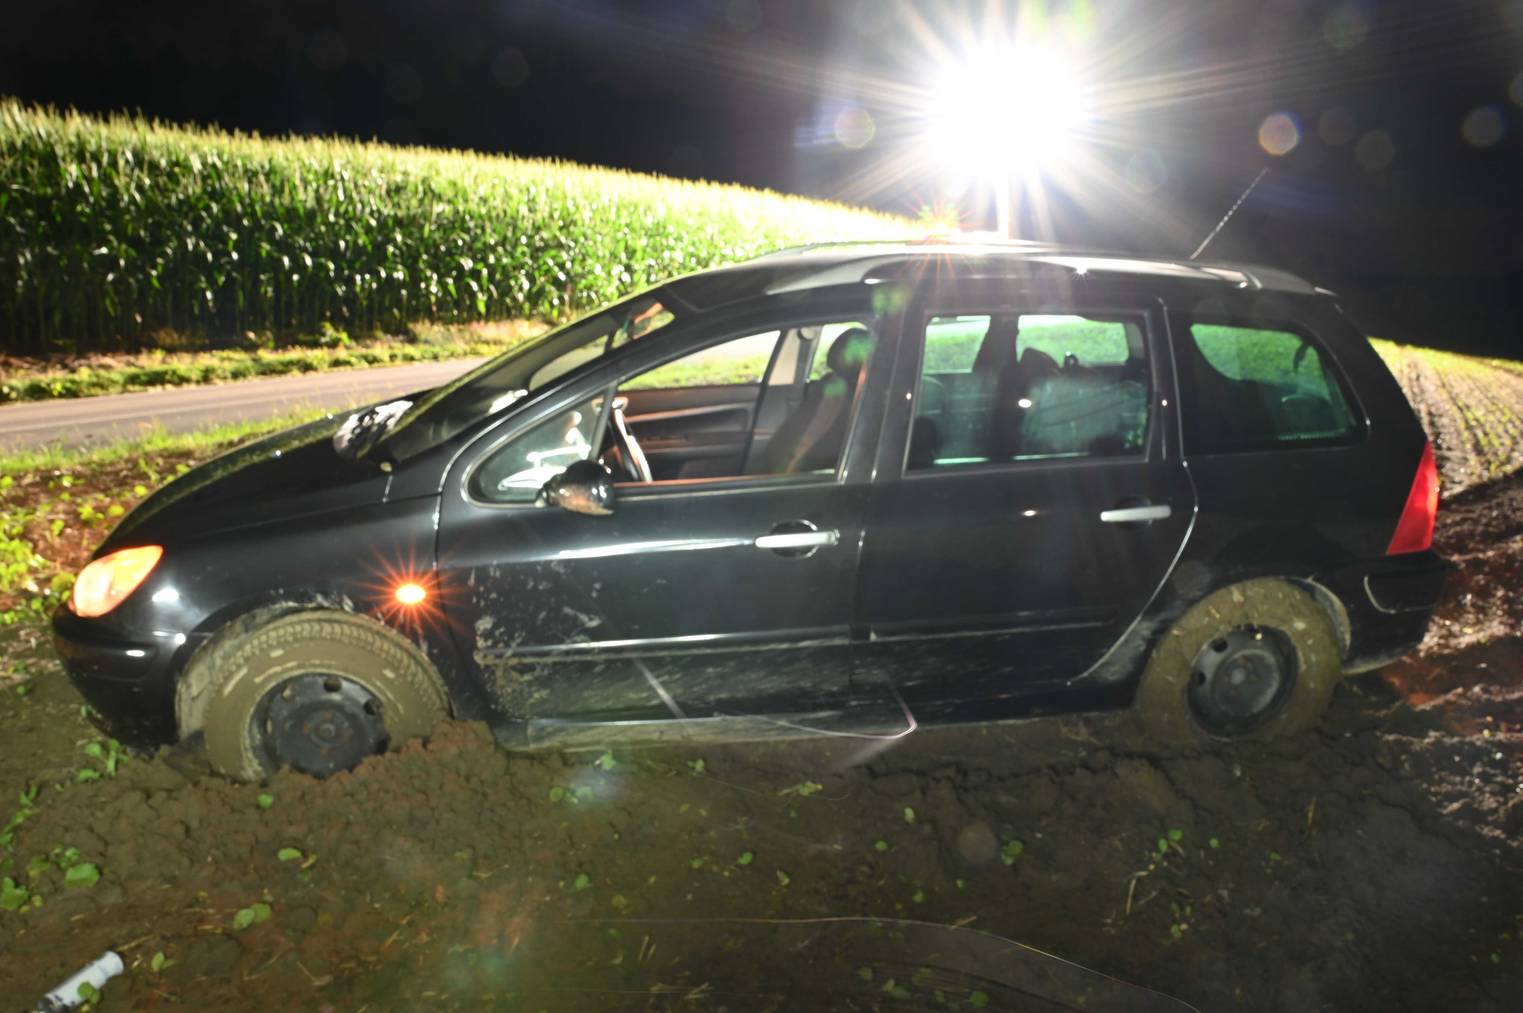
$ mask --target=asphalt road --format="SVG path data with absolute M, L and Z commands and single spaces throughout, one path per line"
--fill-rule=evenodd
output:
M 300 408 L 343 409 L 441 384 L 476 366 L 482 359 L 457 360 L 252 380 L 234 383 L 0 406 L 0 450 L 36 449 L 56 444 L 67 448 L 85 448 L 143 434 L 157 425 L 176 433 L 235 422 L 275 417 Z

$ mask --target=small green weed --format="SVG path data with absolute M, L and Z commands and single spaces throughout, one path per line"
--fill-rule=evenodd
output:
M 823 785 L 817 782 L 809 781 L 803 781 L 780 790 L 778 794 L 784 797 L 788 796 L 807 797 L 815 795 L 823 790 Z
M 23 885 L 17 883 L 10 877 L 0 878 L 0 910 L 17 912 L 32 898 L 29 890 Z
M 68 868 L 65 874 L 65 884 L 69 887 L 90 887 L 96 884 L 100 878 L 100 871 L 95 864 L 82 862 Z
M 564 786 L 557 785 L 550 788 L 548 798 L 551 803 L 558 803 L 565 802 L 572 805 L 577 805 L 592 798 L 594 793 L 592 787 L 588 785 L 580 785 L 573 788 L 568 788 Z
M 231 922 L 233 930 L 242 931 L 254 925 L 265 922 L 271 917 L 273 912 L 270 904 L 265 902 L 257 902 L 236 912 Z
M 20 792 L 18 808 L 8 820 L 3 830 L 0 830 L 0 847 L 8 849 L 13 845 L 16 829 L 34 813 L 38 787 L 33 786 Z
M 79 769 L 76 774 L 76 784 L 98 779 L 103 775 L 115 778 L 120 762 L 126 757 L 119 740 L 108 739 L 104 743 L 98 740 L 87 743 L 83 748 L 84 753 L 90 758 L 99 762 L 101 767 L 86 766 Z

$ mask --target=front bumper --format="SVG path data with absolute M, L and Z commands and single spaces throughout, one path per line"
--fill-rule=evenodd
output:
M 97 620 L 79 617 L 64 603 L 53 614 L 54 647 L 73 685 L 100 717 L 106 730 L 120 740 L 139 747 L 172 743 L 177 736 L 174 703 L 175 674 L 204 637 L 187 637 L 181 634 L 155 632 L 146 637 L 124 637 Z
M 1316 575 L 1314 580 L 1338 597 L 1348 616 L 1348 639 L 1344 668 L 1348 672 L 1364 671 L 1394 660 L 1411 651 L 1423 640 L 1452 565 L 1431 550 L 1389 557 Z

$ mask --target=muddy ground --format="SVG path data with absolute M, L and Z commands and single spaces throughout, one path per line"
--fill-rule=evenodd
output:
M 893 743 L 834 738 L 758 745 L 509 756 L 478 725 L 445 724 L 432 739 L 325 782 L 284 774 L 264 786 L 239 786 L 201 775 L 194 750 L 119 761 L 114 777 L 85 747 L 98 740 L 34 626 L 8 629 L 10 666 L 33 673 L 28 694 L 0 693 L 0 819 L 25 786 L 41 786 L 30 816 L 15 828 L 8 875 L 41 901 L 0 913 L 0 993 L 11 1006 L 31 1001 L 108 946 L 125 952 L 130 970 L 106 988 L 99 1008 L 424 1009 L 809 1008 L 808 988 L 843 970 L 862 987 L 861 1008 L 884 1005 L 1017 1008 L 995 981 L 952 982 L 944 972 L 950 943 L 904 932 L 896 922 L 859 923 L 823 957 L 794 919 L 851 916 L 956 924 L 990 932 L 1212 1010 L 1523 1009 L 1523 605 L 1512 596 L 1523 554 L 1523 479 L 1516 476 L 1456 495 L 1445 510 L 1439 545 L 1461 565 L 1426 647 L 1416 658 L 1345 683 L 1319 732 L 1268 745 L 1171 754 L 1151 750 L 1124 715 L 918 732 Z M 898 970 L 872 956 L 886 933 L 909 949 Z M 94 885 L 67 885 L 63 866 L 90 863 L 101 873 Z M 984 975 L 1019 974 L 992 956 Z M 102 775 L 76 784 L 82 767 Z
M 325 782 L 284 774 L 261 786 L 238 786 L 205 775 L 195 749 L 117 759 L 84 717 L 35 623 L 0 628 L 0 871 L 0 1004 L 21 1009 L 108 946 L 130 965 L 97 1002 L 100 1009 L 590 1009 L 1033 1008 L 1020 988 L 1055 989 L 1093 1009 L 1169 1008 L 1000 941 L 1000 936 L 1211 1010 L 1523 1010 L 1523 595 L 1523 421 L 1473 394 L 1480 388 L 1523 406 L 1523 373 L 1440 371 L 1429 358 L 1397 348 L 1394 366 L 1435 437 L 1446 485 L 1437 546 L 1459 565 L 1422 651 L 1400 664 L 1346 681 L 1318 732 L 1271 744 L 1169 754 L 1152 749 L 1125 715 L 924 731 L 891 742 L 823 737 L 785 743 L 506 755 L 479 725 L 445 724 L 432 739 Z M 100 532 L 78 531 L 60 477 L 28 476 L 11 493 L 29 505 L 25 533 L 66 572 Z M 90 481 L 130 508 L 133 464 Z

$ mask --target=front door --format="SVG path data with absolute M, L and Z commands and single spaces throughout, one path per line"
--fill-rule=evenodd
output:
M 1073 678 L 1100 660 L 1145 607 L 1173 565 L 1190 528 L 1195 497 L 1179 456 L 1158 308 L 1083 292 L 1058 298 L 971 288 L 927 293 L 909 316 L 878 460 L 860 571 L 859 620 L 869 640 L 861 655 L 859 679 L 886 674 L 912 702 L 1008 698 Z
M 439 554 L 446 604 L 465 653 L 475 659 L 503 712 L 513 718 L 655 719 L 809 711 L 837 706 L 848 693 L 853 595 L 867 486 L 847 472 L 845 455 L 871 352 L 871 320 L 806 321 L 683 343 L 686 353 L 572 395 L 518 430 L 464 454 L 448 482 L 441 522 Z M 833 437 L 825 416 L 789 420 L 757 439 L 770 388 L 802 385 L 807 372 L 791 361 L 783 377 L 778 363 L 821 335 L 859 341 L 863 346 L 833 395 L 848 399 Z M 533 489 L 571 461 L 591 455 L 606 463 L 618 478 L 616 507 L 610 516 L 588 516 L 533 504 Z M 796 455 L 768 442 L 777 435 L 809 447 Z M 800 411 L 821 399 L 792 397 Z

